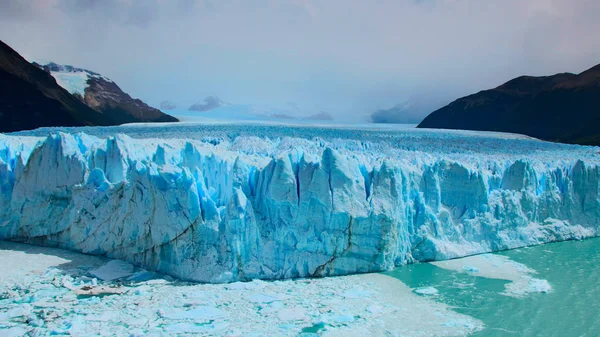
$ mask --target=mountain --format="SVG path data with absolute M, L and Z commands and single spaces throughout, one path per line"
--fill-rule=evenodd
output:
M 498 87 L 461 98 L 427 116 L 417 127 L 422 128 L 460 129 L 520 133 L 545 140 L 588 145 L 600 145 L 600 72 L 600 64 L 579 74 L 563 73 L 545 77 L 522 76 L 509 81 Z
M 56 80 L 48 73 L 31 64 L 9 46 L 0 41 L 0 132 L 8 132 L 32 129 L 47 126 L 73 126 L 96 125 L 109 125 L 114 124 L 112 120 L 101 113 L 90 108 L 57 84 Z
M 164 110 L 173 110 L 177 108 L 177 106 L 174 102 L 167 100 L 160 102 L 160 108 Z
M 382 109 L 378 110 L 371 114 L 371 119 L 373 123 L 390 123 L 411 124 L 415 124 L 422 120 L 422 112 L 418 111 L 417 110 L 414 103 L 412 101 L 408 101 L 397 105 L 388 109 Z
M 193 111 L 200 111 L 198 112 L 208 111 L 226 105 L 228 105 L 228 103 L 222 101 L 219 97 L 215 96 L 209 96 L 205 98 L 203 102 L 200 102 L 195 104 L 191 106 L 188 110 Z
M 321 111 L 321 112 L 313 114 L 303 118 L 305 120 L 313 120 L 328 121 L 332 121 L 333 119 L 332 115 L 330 113 L 323 111 Z
M 177 119 L 158 110 L 149 106 L 139 99 L 135 99 L 126 93 L 113 81 L 95 72 L 86 69 L 74 67 L 69 65 L 60 65 L 52 62 L 45 64 L 41 64 L 34 62 L 34 64 L 50 74 L 56 79 L 57 83 L 91 108 L 101 113 L 117 124 L 137 122 L 177 122 Z

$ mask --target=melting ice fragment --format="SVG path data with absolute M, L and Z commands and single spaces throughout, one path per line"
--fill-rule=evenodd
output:
M 436 288 L 432 287 L 426 287 L 422 288 L 419 288 L 414 290 L 416 293 L 424 295 L 434 295 L 438 294 L 439 291 Z
M 176 320 L 180 320 L 191 319 L 198 321 L 204 321 L 213 320 L 221 318 L 225 316 L 223 311 L 217 308 L 208 306 L 199 306 L 188 310 L 173 308 L 165 309 L 161 316 L 165 318 Z
M 106 264 L 96 269 L 90 271 L 90 274 L 95 277 L 104 281 L 111 281 L 123 278 L 128 277 L 134 274 L 134 266 L 127 262 L 119 260 L 111 260 Z

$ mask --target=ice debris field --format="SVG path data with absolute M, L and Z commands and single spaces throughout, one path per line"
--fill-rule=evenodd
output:
M 324 127 L 248 124 L 168 124 L 94 128 L 43 129 L 0 136 L 0 239 L 52 246 L 114 258 L 185 280 L 219 283 L 265 279 L 282 279 L 338 275 L 382 271 L 415 261 L 441 260 L 549 242 L 597 236 L 600 223 L 600 148 L 548 143 L 517 135 L 473 132 L 329 126 Z
M 225 284 L 206 284 L 188 283 L 136 268 L 128 263 L 54 248 L 40 247 L 0 241 L 0 264 L 11 273 L 0 273 L 0 336 L 199 336 L 357 336 L 465 336 L 484 327 L 480 321 L 453 311 L 446 305 L 418 295 L 396 278 L 380 274 L 368 274 L 315 279 L 240 282 Z

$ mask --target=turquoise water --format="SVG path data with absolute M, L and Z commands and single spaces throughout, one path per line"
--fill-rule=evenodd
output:
M 600 239 L 591 239 L 583 241 L 573 241 L 549 244 L 498 253 L 537 271 L 534 277 L 548 280 L 553 290 L 547 294 L 531 293 L 520 299 L 501 295 L 507 281 L 485 278 L 443 269 L 426 263 L 405 266 L 388 273 L 414 288 L 430 286 L 439 289 L 439 295 L 430 298 L 449 305 L 456 311 L 481 320 L 485 325 L 485 329 L 473 335 L 478 337 L 503 336 L 555 336 L 559 337 L 582 336 L 600 336 Z

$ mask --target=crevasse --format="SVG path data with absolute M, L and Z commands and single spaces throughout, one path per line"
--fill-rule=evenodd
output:
M 121 259 L 183 279 L 206 282 L 312 277 L 381 271 L 415 261 L 440 260 L 549 242 L 597 236 L 600 223 L 600 183 L 597 159 L 581 156 L 570 161 L 497 155 L 474 162 L 469 157 L 435 156 L 425 152 L 369 150 L 375 146 L 364 142 L 342 146 L 320 139 L 287 139 L 275 145 L 267 139 L 241 136 L 229 143 L 221 140 L 133 139 L 123 135 L 101 138 L 83 134 L 53 133 L 48 138 L 0 135 L 0 239 L 54 246 Z

